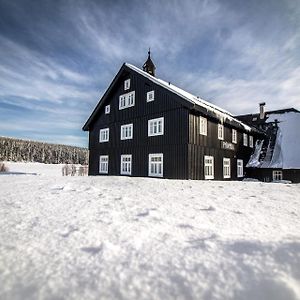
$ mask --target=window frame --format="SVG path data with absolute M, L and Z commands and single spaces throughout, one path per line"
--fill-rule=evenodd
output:
M 105 114 L 110 114 L 110 105 L 106 105 L 105 108 Z
M 200 116 L 199 121 L 200 125 L 199 123 L 199 127 L 200 135 L 208 136 L 207 135 L 207 118 Z
M 130 88 L 131 81 L 130 78 L 124 81 L 124 90 L 129 90 Z
M 148 91 L 146 95 L 146 100 L 147 102 L 151 102 L 155 100 L 155 91 L 153 90 L 149 91 Z M 149 97 L 152 96 L 152 98 Z
M 120 130 L 120 140 L 126 140 L 133 139 L 133 123 L 129 123 L 131 124 L 127 124 L 121 125 Z M 129 136 L 124 136 L 123 133 L 123 129 L 127 129 L 125 128 L 130 128 L 130 131 L 131 135 Z
M 204 164 L 203 162 L 204 170 L 204 178 L 205 180 L 209 180 L 214 179 L 214 158 L 213 156 L 205 155 L 204 158 Z M 207 160 L 211 160 L 211 163 L 208 163 L 207 165 Z M 210 170 L 213 172 L 205 172 Z
M 99 174 L 108 174 L 109 168 L 109 156 L 107 155 L 100 155 L 99 158 Z M 101 164 L 105 164 L 106 165 L 106 169 L 105 167 L 103 171 L 102 172 L 101 165 Z M 107 161 L 101 161 L 101 159 L 107 159 Z
M 254 146 L 254 139 L 252 135 L 249 135 L 249 147 L 253 148 Z
M 164 135 L 164 117 L 159 117 L 161 118 L 149 119 L 148 122 L 148 137 Z M 156 133 L 152 132 L 151 134 L 151 123 L 157 123 L 156 127 L 158 131 L 159 128 L 158 123 L 159 122 L 161 121 L 161 131 L 159 132 L 157 131 Z M 154 124 L 152 127 L 154 128 Z
M 223 177 L 224 179 L 228 179 L 231 178 L 231 159 L 229 158 L 223 158 Z M 228 169 L 228 173 L 227 171 Z
M 240 178 L 244 177 L 244 171 L 243 160 L 241 159 L 237 159 L 237 177 Z M 240 164 L 242 165 L 239 165 Z
M 218 139 L 220 140 L 224 140 L 224 125 L 222 124 L 218 124 L 218 129 L 217 127 L 218 133 Z
M 273 170 L 272 173 L 272 180 L 275 181 L 279 181 L 283 180 L 283 174 L 282 170 Z M 280 176 L 279 177 L 279 178 L 276 177 Z
M 131 91 L 131 92 L 124 94 L 120 95 L 119 98 L 119 110 L 122 110 L 131 107 L 135 106 L 135 91 Z
M 232 143 L 237 144 L 237 130 L 236 129 L 232 129 Z
M 248 144 L 248 134 L 247 133 L 243 133 L 243 146 L 246 146 L 247 148 Z
M 132 173 L 132 154 L 122 154 L 121 157 L 120 170 L 120 174 L 123 175 L 131 175 Z M 125 164 L 127 169 L 125 172 L 123 169 L 123 164 Z M 126 158 L 130 158 L 129 164 L 128 161 L 125 161 L 124 163 L 123 159 L 128 159 Z M 128 172 L 128 165 L 130 166 L 129 169 L 130 169 Z
M 163 158 L 163 153 L 152 153 L 148 155 L 148 176 L 151 177 L 163 177 L 164 173 Z M 158 172 L 154 173 L 152 171 L 152 167 L 151 169 L 152 164 L 158 164 L 152 162 L 151 159 L 155 157 L 157 157 L 161 158 L 161 161 L 157 163 L 161 165 L 161 169 L 160 167 L 161 172 L 159 174 Z
M 102 143 L 109 142 L 109 127 L 105 128 L 100 129 L 99 134 L 99 143 Z M 102 133 L 105 133 L 103 132 L 108 132 L 104 135 L 106 135 L 106 139 L 103 139 L 102 137 Z

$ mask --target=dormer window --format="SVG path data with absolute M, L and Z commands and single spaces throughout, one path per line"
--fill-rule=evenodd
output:
M 147 92 L 147 102 L 155 101 L 154 100 L 154 90 Z
M 130 79 L 128 79 L 124 81 L 124 90 L 129 90 L 130 88 Z
M 109 114 L 110 112 L 110 105 L 106 105 L 108 106 L 105 106 L 105 114 Z

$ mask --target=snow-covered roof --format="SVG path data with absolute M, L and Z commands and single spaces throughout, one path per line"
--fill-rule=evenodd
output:
M 172 84 L 163 80 L 153 76 L 133 65 L 128 63 L 124 63 L 127 67 L 137 72 L 151 81 L 174 93 L 188 101 L 193 104 L 200 106 L 204 108 L 208 111 L 213 112 L 220 120 L 222 122 L 225 120 L 234 121 L 241 125 L 246 131 L 251 131 L 251 127 L 245 124 L 239 120 L 233 117 L 233 115 L 229 112 L 211 103 L 204 100 L 199 97 L 192 94 Z

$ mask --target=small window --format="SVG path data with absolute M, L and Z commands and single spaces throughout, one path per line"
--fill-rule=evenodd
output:
M 123 140 L 132 139 L 133 137 L 133 124 L 125 124 L 127 125 L 122 125 L 121 128 L 121 140 Z
M 154 90 L 147 92 L 147 102 L 155 101 L 154 100 Z
M 131 175 L 132 167 L 132 156 L 131 154 L 129 155 L 121 155 L 121 167 L 120 174 L 123 175 Z
M 108 165 L 109 159 L 108 155 L 102 155 L 101 157 L 100 155 L 99 164 L 99 173 L 104 174 L 108 174 Z
M 162 117 L 160 118 L 148 120 L 148 136 L 154 136 L 163 135 L 164 133 L 164 118 Z
M 108 142 L 109 140 L 109 128 L 103 128 L 105 129 L 101 129 L 100 132 L 99 137 L 99 141 L 100 143 L 104 142 Z
M 218 124 L 218 139 L 220 140 L 224 140 L 224 126 L 222 124 Z
M 274 170 L 273 173 L 273 181 L 278 181 L 283 179 L 283 175 L 281 170 Z
M 228 158 L 223 158 L 223 177 L 226 178 L 230 178 L 231 176 L 230 163 L 230 159 Z
M 244 146 L 248 146 L 248 135 L 245 133 L 243 133 L 243 144 Z
M 148 174 L 149 176 L 158 177 L 163 177 L 163 154 L 149 154 L 149 167 Z
M 124 90 L 126 90 L 130 89 L 130 79 L 128 79 L 124 81 Z
M 132 91 L 132 92 L 125 94 L 119 96 L 119 110 L 125 109 L 126 108 L 131 107 L 135 105 L 135 91 Z
M 110 105 L 106 105 L 108 106 L 105 106 L 105 114 L 109 114 L 110 112 Z
M 249 147 L 253 148 L 254 144 L 253 140 L 253 136 L 249 136 Z
M 235 143 L 236 145 L 237 141 L 237 130 L 233 129 L 232 130 L 232 143 Z
M 243 160 L 239 159 L 237 159 L 237 177 L 242 177 L 244 176 L 243 171 Z
M 207 137 L 207 119 L 203 117 L 200 116 L 200 134 L 202 135 L 206 135 Z
M 207 179 L 214 179 L 214 157 L 212 156 L 204 156 L 204 178 Z

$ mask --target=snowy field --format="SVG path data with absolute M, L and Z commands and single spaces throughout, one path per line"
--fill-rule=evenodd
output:
M 10 175 L 0 175 L 0 299 L 214 299 L 270 299 L 274 300 L 300 299 L 300 185 L 276 183 L 187 181 L 121 177 L 61 177 L 61 166 L 31 164 L 9 163 Z

